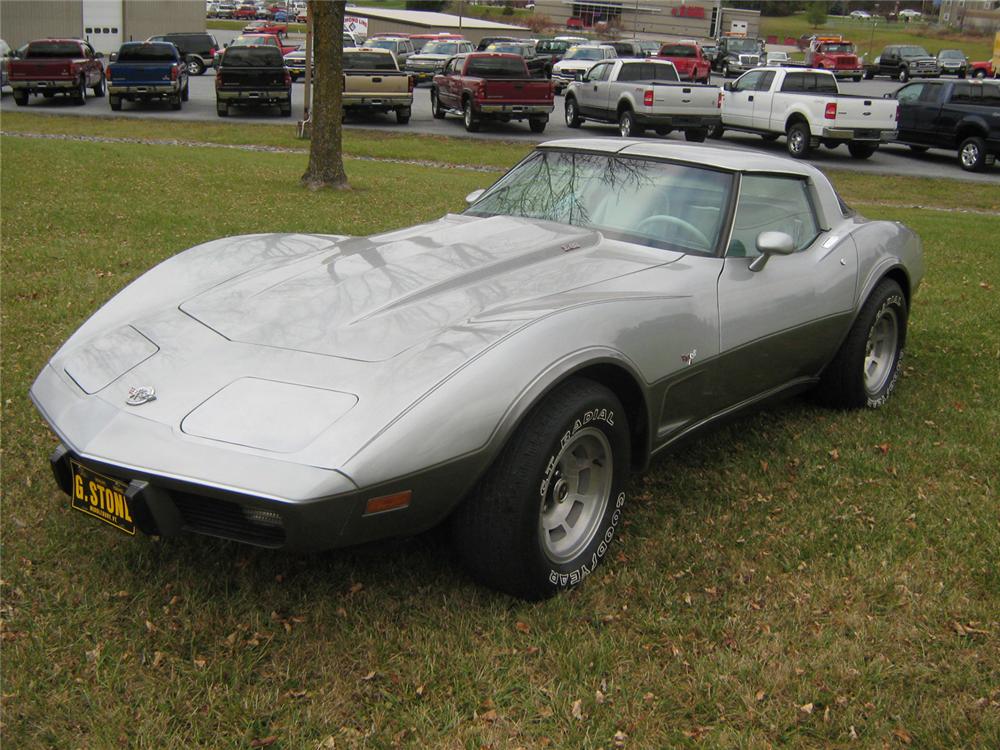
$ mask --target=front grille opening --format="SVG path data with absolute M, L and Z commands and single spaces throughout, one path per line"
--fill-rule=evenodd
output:
M 253 508 L 245 508 L 237 503 L 183 492 L 173 492 L 172 496 L 183 521 L 184 528 L 190 531 L 265 547 L 281 547 L 285 540 L 285 532 L 280 515 L 272 511 Z

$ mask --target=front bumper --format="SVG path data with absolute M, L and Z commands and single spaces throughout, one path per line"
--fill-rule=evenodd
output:
M 855 69 L 835 69 L 828 71 L 833 73 L 836 78 L 855 78 L 863 76 L 864 72 L 863 67 L 859 67 Z
M 406 68 L 404 71 L 413 78 L 415 82 L 419 83 L 433 80 L 433 78 L 441 72 L 441 68 L 436 67 L 434 68 L 422 68 L 418 69 L 410 68 Z
M 898 130 L 887 130 L 873 129 L 869 130 L 842 128 L 823 128 L 820 134 L 821 139 L 833 140 L 852 141 L 875 143 L 887 143 L 896 139 Z

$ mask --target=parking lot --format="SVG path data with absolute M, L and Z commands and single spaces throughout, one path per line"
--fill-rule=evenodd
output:
M 617 126 L 590 123 L 579 129 L 568 128 L 563 119 L 563 97 L 557 96 L 554 110 L 544 134 L 532 134 L 525 122 L 485 123 L 480 133 L 466 133 L 458 116 L 450 116 L 443 120 L 434 120 L 430 108 L 430 86 L 425 84 L 415 89 L 412 117 L 407 125 L 397 125 L 394 116 L 380 115 L 347 119 L 346 127 L 386 132 L 402 132 L 454 137 L 468 137 L 493 140 L 537 142 L 561 138 L 586 138 L 617 135 Z M 1000 183 L 1000 168 L 996 167 L 981 173 L 964 172 L 958 165 L 953 152 L 935 149 L 919 155 L 911 152 L 909 147 L 885 144 L 870 158 L 863 161 L 852 158 L 844 147 L 815 150 L 808 160 L 821 168 L 846 169 L 862 173 L 925 176 L 931 174 L 977 183 Z M 21 111 L 73 116 L 218 121 L 215 105 L 214 71 L 209 70 L 203 75 L 190 78 L 190 99 L 181 111 L 171 111 L 168 105 L 160 103 L 138 105 L 126 103 L 123 112 L 112 112 L 105 99 L 90 98 L 83 108 L 59 97 L 48 99 L 33 96 L 27 108 L 17 108 L 11 96 L 5 94 L 0 103 L 0 112 Z M 785 153 L 784 139 L 768 143 L 756 135 L 728 132 L 717 145 L 752 148 L 780 155 Z M 869 81 L 840 83 L 843 93 L 879 98 L 899 87 L 898 82 L 882 79 Z M 241 109 L 227 122 L 238 123 L 281 123 L 276 109 Z M 293 119 L 302 119 L 304 86 L 301 81 L 293 85 Z M 724 82 L 721 76 L 713 75 L 711 84 L 721 86 Z M 683 134 L 675 133 L 666 137 L 683 141 Z

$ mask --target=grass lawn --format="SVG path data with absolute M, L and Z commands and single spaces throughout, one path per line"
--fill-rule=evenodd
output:
M 985 60 L 991 58 L 993 46 L 993 36 L 963 34 L 947 31 L 939 31 L 925 23 L 887 23 L 883 18 L 877 23 L 840 17 L 829 16 L 825 24 L 814 29 L 802 13 L 789 16 L 761 17 L 761 32 L 764 37 L 775 35 L 781 40 L 790 37 L 797 39 L 804 34 L 840 34 L 854 42 L 859 54 L 866 55 L 869 60 L 879 55 L 883 47 L 889 44 L 912 44 L 924 47 L 930 53 L 935 55 L 943 48 L 961 48 L 971 60 Z
M 53 351 L 89 314 L 145 268 L 193 244 L 223 235 L 267 231 L 369 234 L 461 210 L 465 193 L 493 182 L 493 174 L 348 160 L 352 191 L 309 193 L 296 186 L 306 155 L 6 138 L 0 142 L 0 190 L 3 441 L 2 508 L 2 734 L 9 747 L 252 747 L 294 748 L 485 747 L 997 747 L 1000 743 L 1000 520 L 997 499 L 1000 420 L 1000 265 L 1000 217 L 865 204 L 886 199 L 951 209 L 979 192 L 962 183 L 893 180 L 891 195 L 881 177 L 833 176 L 844 197 L 869 217 L 902 220 L 922 234 L 928 271 L 913 307 L 904 377 L 887 409 L 869 413 L 830 412 L 798 400 L 758 413 L 659 460 L 632 483 L 630 512 L 605 566 L 578 591 L 542 604 L 524 604 L 472 585 L 438 530 L 417 538 L 303 557 L 197 537 L 128 539 L 71 511 L 52 481 L 46 457 L 56 441 L 27 399 L 27 387 Z M 232 127 L 233 142 L 283 136 L 264 127 Z M 434 149 L 413 141 L 392 141 L 393 154 Z M 39 123 L 5 115 L 3 126 L 34 130 Z M 351 149 L 373 148 L 376 141 L 359 135 Z M 525 151 L 506 146 L 509 165 Z M 482 147 L 498 159 L 503 145 Z

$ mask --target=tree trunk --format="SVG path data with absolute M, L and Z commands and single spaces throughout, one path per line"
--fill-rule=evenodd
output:
M 324 188 L 350 189 L 343 164 L 342 151 L 343 41 L 342 37 L 346 3 L 339 0 L 309 0 L 308 4 L 313 26 L 313 53 L 315 61 L 315 78 L 313 88 L 313 105 L 311 109 L 310 147 L 308 168 L 301 179 L 302 184 L 312 190 Z

